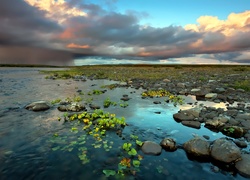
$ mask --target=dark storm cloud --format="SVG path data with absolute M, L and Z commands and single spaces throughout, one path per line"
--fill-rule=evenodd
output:
M 46 39 L 42 35 L 51 33 L 60 32 L 61 30 L 60 26 L 54 22 L 44 17 L 44 13 L 41 11 L 39 11 L 35 8 L 30 6 L 23 1 L 9 0 L 1 0 L 0 13 L 1 26 L 0 31 L 0 45 L 31 45 L 40 46 L 47 45 Z

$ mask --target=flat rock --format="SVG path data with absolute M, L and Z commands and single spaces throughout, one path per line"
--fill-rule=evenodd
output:
M 185 143 L 184 143 L 183 147 L 187 154 L 194 156 L 192 157 L 203 158 L 208 158 L 210 154 L 210 144 L 206 141 L 198 137 L 196 137 L 190 140 Z
M 142 148 L 142 152 L 145 154 L 152 155 L 160 155 L 162 150 L 162 147 L 158 144 L 154 142 L 150 141 L 145 141 L 143 144 Z
M 250 155 L 248 154 L 243 154 L 241 155 L 242 159 L 243 160 L 238 161 L 235 166 L 239 173 L 240 174 L 245 177 L 250 178 Z
M 25 107 L 27 110 L 38 111 L 44 111 L 49 109 L 50 107 L 47 103 L 46 101 L 36 101 L 38 102 L 34 102 L 30 104 Z
M 185 126 L 192 127 L 193 128 L 200 129 L 201 125 L 202 124 L 198 121 L 181 121 L 181 123 Z
M 232 142 L 224 138 L 221 138 L 214 141 L 211 150 L 211 157 L 216 160 L 225 163 L 231 163 L 235 162 L 241 158 L 241 152 L 239 147 L 238 147 Z
M 212 98 L 216 98 L 217 97 L 217 93 L 209 93 L 205 95 L 205 98 L 212 99 Z
M 179 122 L 184 121 L 190 121 L 194 120 L 194 119 L 199 117 L 200 112 L 200 108 L 196 107 L 198 108 L 194 108 L 186 110 L 180 111 L 177 113 L 173 115 L 174 119 Z

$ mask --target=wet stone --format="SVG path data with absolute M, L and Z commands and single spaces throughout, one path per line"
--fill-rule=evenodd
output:
M 171 138 L 166 138 L 162 140 L 160 144 L 163 149 L 167 151 L 173 151 L 177 150 L 176 142 Z
M 220 138 L 220 139 L 215 140 L 212 145 L 211 152 L 211 157 L 215 160 L 224 163 L 231 163 L 235 162 L 241 158 L 241 152 L 239 148 L 232 142 L 224 138 Z
M 30 104 L 25 107 L 27 110 L 38 111 L 44 111 L 49 109 L 50 107 L 47 103 L 46 101 L 37 101 L 39 102 L 34 102 Z
M 181 121 L 181 123 L 185 126 L 192 127 L 193 128 L 200 129 L 201 125 L 202 124 L 198 121 Z
M 246 148 L 247 147 L 247 143 L 243 140 L 234 140 L 234 142 L 238 147 L 242 148 Z
M 184 143 L 183 147 L 187 154 L 194 156 L 192 157 L 201 158 L 208 158 L 210 154 L 210 147 L 209 149 L 210 144 L 206 141 L 198 137 L 196 137 L 190 140 L 185 143 Z
M 162 150 L 162 147 L 158 144 L 154 142 L 150 141 L 145 141 L 143 144 L 142 148 L 142 152 L 145 154 L 152 155 L 160 155 Z
M 250 178 L 250 155 L 248 154 L 242 154 L 242 160 L 238 161 L 235 166 L 239 173 L 240 174 L 245 177 Z

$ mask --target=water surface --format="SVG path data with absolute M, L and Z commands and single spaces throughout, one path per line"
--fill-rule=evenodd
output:
M 131 134 L 138 136 L 141 141 L 149 140 L 158 143 L 165 137 L 170 137 L 175 139 L 178 144 L 182 144 L 196 135 L 202 136 L 205 135 L 209 136 L 211 141 L 224 136 L 220 133 L 214 133 L 203 127 L 199 130 L 183 126 L 179 123 L 175 122 L 172 116 L 180 109 L 184 109 L 189 106 L 176 107 L 171 104 L 165 102 L 163 98 L 142 99 L 140 95 L 143 90 L 137 90 L 130 88 L 119 88 L 112 90 L 107 90 L 107 92 L 101 95 L 95 95 L 88 97 L 87 93 L 94 89 L 101 89 L 100 86 L 114 83 L 113 81 L 105 80 L 87 80 L 86 82 L 70 80 L 50 80 L 44 79 L 45 75 L 39 73 L 40 68 L 0 68 L 0 169 L 0 179 L 105 179 L 102 169 L 111 169 L 116 170 L 122 153 L 121 147 L 123 143 L 129 141 Z M 117 136 L 115 132 L 111 132 L 106 139 L 111 151 L 106 151 L 102 148 L 94 148 L 95 141 L 85 135 L 83 131 L 72 133 L 70 130 L 72 123 L 66 123 L 62 120 L 58 122 L 58 117 L 63 117 L 63 113 L 58 111 L 55 105 L 45 112 L 35 112 L 29 111 L 24 108 L 28 103 L 41 100 L 50 101 L 58 98 L 63 99 L 77 95 L 77 90 L 82 90 L 86 103 L 89 98 L 93 98 L 93 104 L 102 106 L 104 100 L 108 97 L 113 101 L 120 102 L 120 98 L 125 94 L 132 98 L 128 102 L 129 106 L 125 108 L 119 106 L 112 106 L 104 110 L 116 114 L 117 117 L 125 117 L 128 125 L 123 131 L 122 138 Z M 144 155 L 138 148 L 138 153 L 145 157 L 141 162 L 140 171 L 134 176 L 126 177 L 125 179 L 214 179 L 244 179 L 243 177 L 219 170 L 211 163 L 202 163 L 189 160 L 183 150 L 179 149 L 174 152 L 165 152 L 164 150 L 160 156 L 154 156 Z M 83 148 L 82 144 L 83 140 L 87 142 L 83 146 L 87 149 L 87 156 L 90 162 L 84 164 L 79 158 L 79 149 Z M 53 136 L 55 133 L 60 135 L 57 141 Z M 155 100 L 163 102 L 157 105 L 153 104 Z M 64 145 L 66 150 L 54 150 L 58 147 L 63 148 Z M 77 142 L 76 146 L 73 142 Z

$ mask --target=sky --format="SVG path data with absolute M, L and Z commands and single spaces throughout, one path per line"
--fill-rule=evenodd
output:
M 244 0 L 159 0 L 36 0 L 1 0 L 0 13 L 0 64 L 36 64 L 59 65 L 81 65 L 104 64 L 250 64 L 250 0 Z

